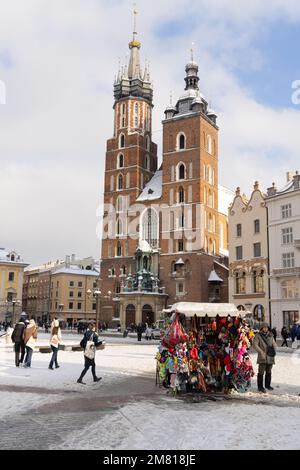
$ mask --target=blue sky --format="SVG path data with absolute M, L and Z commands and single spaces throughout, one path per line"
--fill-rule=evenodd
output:
M 234 70 L 242 85 L 250 89 L 257 100 L 273 107 L 294 107 L 291 100 L 291 83 L 300 77 L 300 24 L 283 21 L 276 21 L 267 30 L 259 32 L 252 44 L 259 52 L 262 58 L 262 65 L 256 69 L 248 68 L 238 69 Z
M 7 94 L 6 106 L 0 104 L 0 246 L 18 250 L 31 264 L 64 257 L 66 253 L 75 253 L 79 256 L 98 255 L 100 242 L 96 235 L 97 221 L 96 212 L 102 201 L 106 140 L 113 136 L 113 83 L 120 57 L 123 65 L 128 59 L 128 44 L 132 36 L 132 0 L 2 0 L 0 4 L 0 80 L 5 82 Z M 162 0 L 155 2 L 138 0 L 138 24 L 142 61 L 149 59 L 154 86 L 153 137 L 161 152 L 162 122 L 172 89 L 174 102 L 182 94 L 184 87 L 185 66 L 190 57 L 191 43 L 195 43 L 195 58 L 199 64 L 201 91 L 218 113 L 220 149 L 220 183 L 233 190 L 238 186 L 248 195 L 257 179 L 264 190 L 275 181 L 278 187 L 284 185 L 286 172 L 299 170 L 300 140 L 300 106 L 291 104 L 292 82 L 300 78 L 299 52 L 300 36 L 300 0 Z

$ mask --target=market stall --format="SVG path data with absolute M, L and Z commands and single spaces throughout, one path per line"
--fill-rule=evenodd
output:
M 241 313 L 233 304 L 216 304 L 186 303 L 182 302 L 174 305 L 171 310 L 171 322 L 170 326 L 163 336 L 156 358 L 157 362 L 157 381 L 163 386 L 171 389 L 174 393 L 181 392 L 220 392 L 229 393 L 232 389 L 244 393 L 250 386 L 254 373 L 250 357 L 248 353 L 254 334 L 246 320 L 242 318 Z

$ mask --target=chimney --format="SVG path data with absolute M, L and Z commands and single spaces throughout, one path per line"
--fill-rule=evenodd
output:
M 300 189 L 300 176 L 298 171 L 297 170 L 293 178 L 294 184 L 294 190 L 296 190 Z
M 65 261 L 66 268 L 70 268 L 70 256 L 67 255 Z
M 73 263 L 75 263 L 76 259 L 76 255 L 74 254 L 72 254 L 71 261 Z
M 275 183 L 273 183 L 271 188 L 268 188 L 267 190 L 267 194 L 268 196 L 272 196 L 276 195 L 277 191 L 277 189 L 275 185 Z

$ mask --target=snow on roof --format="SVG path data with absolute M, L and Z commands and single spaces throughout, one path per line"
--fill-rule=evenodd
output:
M 218 186 L 219 206 L 219 212 L 227 216 L 228 216 L 228 210 L 230 205 L 233 201 L 235 196 L 235 192 L 221 185 Z
M 161 198 L 162 194 L 162 171 L 158 170 L 147 184 L 141 194 L 138 198 L 137 200 L 138 202 L 151 200 L 155 200 Z
M 60 274 L 80 275 L 81 276 L 99 276 L 99 272 L 95 270 L 87 270 L 81 269 L 77 267 L 77 269 L 71 268 L 62 268 L 57 270 L 53 272 L 53 275 Z
M 209 282 L 223 282 L 223 279 L 219 277 L 215 270 L 213 270 L 210 274 L 208 281 Z

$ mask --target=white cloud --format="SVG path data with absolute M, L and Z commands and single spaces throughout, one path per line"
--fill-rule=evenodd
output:
M 65 253 L 76 252 L 81 255 L 98 254 L 98 241 L 96 237 L 96 209 L 102 197 L 105 142 L 113 133 L 113 79 L 117 69 L 118 57 L 125 58 L 132 29 L 131 1 L 71 0 L 11 0 L 0 3 L 0 79 L 6 83 L 6 106 L 0 106 L 0 244 L 15 248 L 32 262 L 46 261 L 51 258 L 63 257 Z M 170 89 L 174 90 L 174 98 L 181 94 L 184 84 L 184 68 L 191 42 L 195 42 L 200 65 L 201 87 L 220 113 L 220 158 L 221 182 L 231 187 L 240 185 L 246 193 L 256 178 L 265 186 L 282 178 L 285 171 L 296 168 L 299 158 L 299 111 L 289 108 L 277 110 L 256 102 L 250 91 L 242 88 L 232 71 L 233 67 L 248 65 L 255 69 L 263 66 L 264 58 L 251 44 L 255 34 L 272 21 L 283 17 L 290 21 L 300 20 L 300 4 L 296 1 L 274 0 L 268 3 L 260 1 L 211 1 L 165 0 L 157 5 L 142 0 L 140 4 L 139 28 L 143 45 L 142 54 L 150 59 L 155 88 L 154 139 L 160 143 L 163 112 L 169 101 Z M 197 21 L 191 21 L 191 29 L 176 37 L 165 37 L 157 32 L 160 22 L 177 21 L 186 16 Z M 1 51 L 9 58 L 10 66 L 1 65 Z M 282 161 L 269 157 L 282 150 Z

